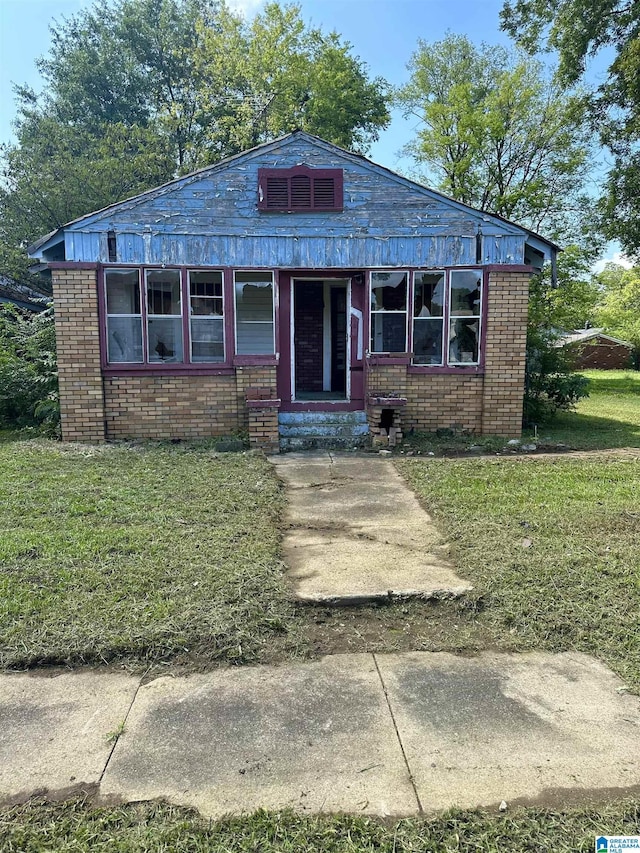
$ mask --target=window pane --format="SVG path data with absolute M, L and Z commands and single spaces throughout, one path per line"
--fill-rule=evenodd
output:
M 148 339 L 149 361 L 153 363 L 161 362 L 168 363 L 183 362 L 182 333 L 182 318 L 162 318 L 148 317 Z
M 217 271 L 207 272 L 197 272 L 193 271 L 189 273 L 191 315 L 203 316 L 223 316 L 223 288 L 222 273 Z
M 110 270 L 105 272 L 106 288 L 107 314 L 140 314 L 140 298 L 139 275 L 138 270 Z
M 107 321 L 107 358 L 110 363 L 139 363 L 143 362 L 142 339 L 142 324 L 141 317 L 126 317 L 110 316 Z
M 418 272 L 415 276 L 414 311 L 414 317 L 442 317 L 443 313 L 445 286 L 445 272 L 423 273 Z
M 482 279 L 481 273 L 474 271 L 453 271 L 451 277 L 450 316 L 480 316 L 481 287 Z
M 235 284 L 236 316 L 236 353 L 241 354 L 274 354 L 273 301 L 273 281 L 270 273 L 237 273 Z
M 371 290 L 371 311 L 407 311 L 407 273 L 390 272 L 388 273 L 372 273 Z
M 373 313 L 371 317 L 371 352 L 393 352 L 402 353 L 406 351 L 406 313 Z
M 451 319 L 449 333 L 449 361 L 455 363 L 478 363 L 479 345 L 479 331 L 480 319 Z
M 191 319 L 192 357 L 192 362 L 217 362 L 224 361 L 224 351 L 223 320 L 218 318 L 209 318 L 205 319 Z
M 181 287 L 179 270 L 154 270 L 147 273 L 147 311 L 149 315 L 181 315 L 181 300 L 180 295 Z
M 443 321 L 440 319 L 416 319 L 414 322 L 414 337 L 413 341 L 414 359 L 414 363 L 421 364 L 433 364 L 438 365 L 442 364 L 443 334 Z

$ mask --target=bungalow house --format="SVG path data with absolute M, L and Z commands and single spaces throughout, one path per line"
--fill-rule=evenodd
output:
M 30 255 L 51 269 L 56 314 L 63 439 L 96 442 L 112 438 L 198 438 L 248 429 L 252 445 L 276 449 L 318 435 L 362 436 L 370 431 L 451 428 L 482 434 L 520 435 L 529 274 L 554 258 L 557 246 L 518 225 L 460 203 L 300 130 L 198 171 L 67 224 L 30 247 Z

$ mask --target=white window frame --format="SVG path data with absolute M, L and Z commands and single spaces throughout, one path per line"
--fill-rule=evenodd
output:
M 448 279 L 446 293 L 447 304 L 446 309 L 446 365 L 454 367 L 478 367 L 482 361 L 482 344 L 484 296 L 484 290 L 485 278 L 482 270 L 465 268 L 448 270 Z M 480 279 L 479 291 L 480 295 L 478 313 L 471 315 L 451 314 L 451 292 L 453 276 L 459 273 L 471 273 Z M 478 352 L 476 361 L 457 361 L 450 358 L 451 322 L 457 319 L 477 320 L 478 324 L 477 341 L 477 348 Z
M 409 307 L 411 277 L 409 270 L 402 268 L 386 269 L 374 270 L 369 273 L 368 299 L 369 319 L 369 352 L 374 355 L 379 355 L 388 354 L 392 351 L 386 350 L 376 350 L 372 348 L 373 342 L 374 315 L 382 315 L 386 314 L 397 315 L 404 313 L 405 317 L 405 348 L 403 352 L 407 352 L 409 343 L 409 321 L 410 305 Z M 374 288 L 373 284 L 374 276 L 380 274 L 402 274 L 406 276 L 406 286 L 405 307 L 404 311 L 372 310 L 372 292 Z
M 186 278 L 186 294 L 188 302 L 188 344 L 189 364 L 204 365 L 212 364 L 213 365 L 226 363 L 227 353 L 226 328 L 225 277 L 223 269 L 208 269 L 188 268 Z M 193 339 L 192 322 L 193 318 L 201 320 L 210 320 L 221 321 L 222 325 L 223 358 L 210 361 L 194 361 L 193 348 Z M 221 278 L 221 297 L 196 297 L 194 298 L 217 299 L 222 299 L 222 315 L 193 315 L 191 301 L 192 297 L 191 290 L 191 273 L 202 274 L 219 274 Z
M 144 284 L 145 330 L 146 359 L 145 363 L 149 365 L 154 366 L 165 364 L 191 364 L 190 359 L 185 359 L 184 322 L 184 292 L 182 270 L 174 268 L 164 269 L 161 267 L 150 267 L 144 269 Z M 149 351 L 149 320 L 154 318 L 163 319 L 180 319 L 180 336 L 182 348 L 181 357 L 179 360 L 167 362 L 161 359 L 157 361 L 151 359 Z M 149 274 L 156 274 L 159 272 L 177 272 L 179 281 L 180 308 L 181 310 L 179 315 L 170 314 L 153 314 L 149 311 L 148 296 L 148 278 Z
M 448 277 L 448 273 L 446 269 L 437 269 L 421 268 L 412 273 L 410 302 L 411 308 L 411 345 L 413 354 L 412 361 L 416 366 L 428 368 L 439 367 L 443 367 L 447 365 L 445 349 L 448 344 L 447 305 L 449 281 Z M 439 317 L 431 317 L 423 318 L 415 316 L 415 300 L 416 276 L 424 274 L 437 275 L 443 275 L 443 296 L 442 315 Z M 436 363 L 435 362 L 427 363 L 416 361 L 416 356 L 413 350 L 415 338 L 415 325 L 416 321 L 431 321 L 437 319 L 441 320 L 442 332 L 441 357 L 440 362 Z
M 104 308 L 106 321 L 105 326 L 106 337 L 105 338 L 105 352 L 103 357 L 108 365 L 134 365 L 145 364 L 146 339 L 143 306 L 142 280 L 140 268 L 113 267 L 104 270 L 103 280 Z M 141 342 L 141 359 L 138 361 L 110 361 L 109 356 L 109 321 L 111 317 L 120 318 L 139 319 L 140 324 Z M 108 307 L 108 280 L 109 274 L 114 272 L 117 273 L 127 273 L 136 272 L 138 277 L 138 295 L 140 312 L 137 314 L 109 314 Z
M 234 354 L 242 358 L 242 357 L 254 355 L 259 356 L 276 356 L 276 278 L 274 270 L 239 269 L 233 271 L 233 291 L 234 335 Z M 262 275 L 262 274 L 271 276 L 272 298 L 272 330 L 273 346 L 271 353 L 238 353 L 238 311 L 236 286 L 238 282 L 237 275 Z M 259 325 L 266 321 L 242 321 L 249 324 L 254 323 Z

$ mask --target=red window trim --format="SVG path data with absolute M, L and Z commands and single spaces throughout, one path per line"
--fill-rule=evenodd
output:
M 240 268 L 209 265 L 143 264 L 115 263 L 106 265 L 92 264 L 90 269 L 97 269 L 97 292 L 100 322 L 99 326 L 101 365 L 102 373 L 106 376 L 131 375 L 186 375 L 190 374 L 211 375 L 234 374 L 237 366 L 267 366 L 276 365 L 279 357 L 277 352 L 273 354 L 237 355 L 235 335 L 235 272 L 253 272 L 268 271 L 273 275 L 274 297 L 274 332 L 276 344 L 278 340 L 278 270 L 272 267 Z M 181 299 L 183 303 L 183 354 L 187 359 L 181 362 L 161 363 L 147 361 L 146 326 L 146 303 L 144 299 L 145 270 L 179 269 L 181 282 Z M 115 269 L 137 270 L 141 289 L 141 312 L 144 362 L 108 362 L 106 294 L 105 273 Z M 202 272 L 219 271 L 223 274 L 224 335 L 225 361 L 207 362 L 191 362 L 191 350 L 188 271 Z M 78 268 L 66 262 L 64 268 Z
M 301 165 L 289 168 L 258 168 L 258 210 L 266 212 L 288 212 L 286 213 L 315 211 L 328 212 L 340 212 L 344 209 L 343 195 L 344 185 L 343 170 L 338 168 L 316 168 Z M 310 189 L 309 205 L 303 204 L 294 205 L 292 199 L 292 179 L 298 177 L 309 177 Z M 316 180 L 333 180 L 333 205 L 324 205 L 317 202 L 316 193 Z M 286 204 L 280 203 L 269 204 L 269 180 L 275 180 L 286 181 L 286 189 L 287 199 Z
M 489 273 L 494 270 L 515 269 L 496 265 L 488 266 L 470 264 L 465 266 L 413 267 L 390 267 L 382 269 L 369 269 L 367 277 L 367 296 L 370 306 L 370 295 L 372 283 L 372 272 L 406 272 L 409 276 L 407 299 L 407 340 L 408 350 L 407 354 L 367 352 L 367 362 L 369 366 L 381 365 L 406 365 L 409 374 L 454 374 L 483 375 L 485 368 L 486 342 L 488 319 L 488 303 Z M 467 271 L 482 272 L 482 280 L 480 326 L 480 359 L 478 363 L 449 363 L 446 339 L 446 322 L 449 318 L 449 277 L 452 272 Z M 413 339 L 415 276 L 417 272 L 445 272 L 445 309 L 443 319 L 445 331 L 443 343 L 443 363 L 437 365 L 421 364 L 413 361 Z M 371 312 L 368 311 L 368 326 L 366 333 L 369 343 L 371 332 Z M 532 271 L 529 267 L 518 267 L 517 271 Z

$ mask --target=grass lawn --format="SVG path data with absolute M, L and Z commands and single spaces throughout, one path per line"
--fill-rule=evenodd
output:
M 257 454 L 217 454 L 205 445 L 117 445 L 94 448 L 11 440 L 0 444 L 0 662 L 6 666 L 122 661 L 135 666 L 176 662 L 204 668 L 224 662 L 247 663 L 342 651 L 526 649 L 578 650 L 594 654 L 617 671 L 632 690 L 640 687 L 640 456 L 510 456 L 456 459 L 401 458 L 395 461 L 449 539 L 458 573 L 474 582 L 474 593 L 458 601 L 400 603 L 342 610 L 291 605 L 279 557 L 279 524 L 285 498 L 270 465 Z M 262 813 L 218 822 L 205 821 L 192 812 L 155 803 L 99 808 L 77 801 L 49 805 L 38 801 L 0 811 L 0 850 L 21 853 L 104 851 L 124 853 L 163 851 L 382 853 L 433 853 L 530 850 L 591 851 L 596 834 L 640 834 L 640 803 L 637 799 L 558 810 L 519 808 L 503 814 L 485 811 L 452 812 L 432 818 L 382 822 L 364 818 Z M 617 391 L 601 385 L 574 415 L 571 447 L 632 445 L 640 425 L 640 399 L 634 377 L 606 377 Z M 598 401 L 603 430 L 598 433 L 583 408 Z
M 480 610 L 476 618 L 491 634 L 497 647 L 516 649 L 578 650 L 592 654 L 607 662 L 636 690 L 640 689 L 640 456 L 598 459 L 561 456 L 536 460 L 528 457 L 456 460 L 405 460 L 398 465 L 452 544 L 452 559 L 460 574 L 473 582 Z
M 625 447 L 640 447 L 640 371 L 615 371 L 594 370 L 581 372 L 590 379 L 588 397 L 579 402 L 575 412 L 559 413 L 550 425 L 539 428 L 538 437 L 541 443 L 551 445 L 561 443 L 570 448 L 589 450 Z M 528 437 L 532 437 L 532 433 L 527 433 Z
M 85 448 L 43 441 L 27 442 L 8 441 L 0 444 L 0 665 L 18 667 L 42 664 L 108 662 L 124 658 L 147 662 L 202 655 L 209 661 L 245 662 L 258 660 L 280 644 L 294 643 L 295 624 L 288 625 L 292 611 L 281 574 L 278 522 L 284 497 L 269 464 L 258 454 L 216 454 L 203 445 L 122 445 Z
M 600 450 L 627 447 L 640 448 L 640 371 L 618 371 L 590 370 L 581 373 L 589 379 L 589 396 L 578 403 L 575 411 L 561 412 L 547 425 L 524 431 L 522 440 L 526 443 L 537 443 L 539 450 Z M 458 434 L 453 435 L 441 430 L 441 434 L 419 433 L 408 436 L 404 446 L 405 451 L 412 449 L 423 454 L 430 452 L 436 455 L 456 456 L 467 455 L 470 447 L 486 453 L 500 452 L 505 447 L 505 437 L 481 437 Z
M 159 804 L 145 804 L 93 809 L 77 801 L 56 805 L 47 805 L 35 802 L 0 813 L 0 849 L 6 853 L 41 853 L 54 850 L 58 853 L 150 853 L 277 853 L 446 853 L 556 851 L 560 853 L 591 853 L 598 835 L 635 835 L 640 833 L 640 804 L 629 800 L 598 807 L 571 808 L 561 811 L 537 809 L 518 809 L 504 815 L 479 811 L 452 812 L 430 819 L 409 819 L 385 822 L 358 817 L 299 816 L 292 813 L 259 812 L 251 816 L 209 822 L 188 811 Z

